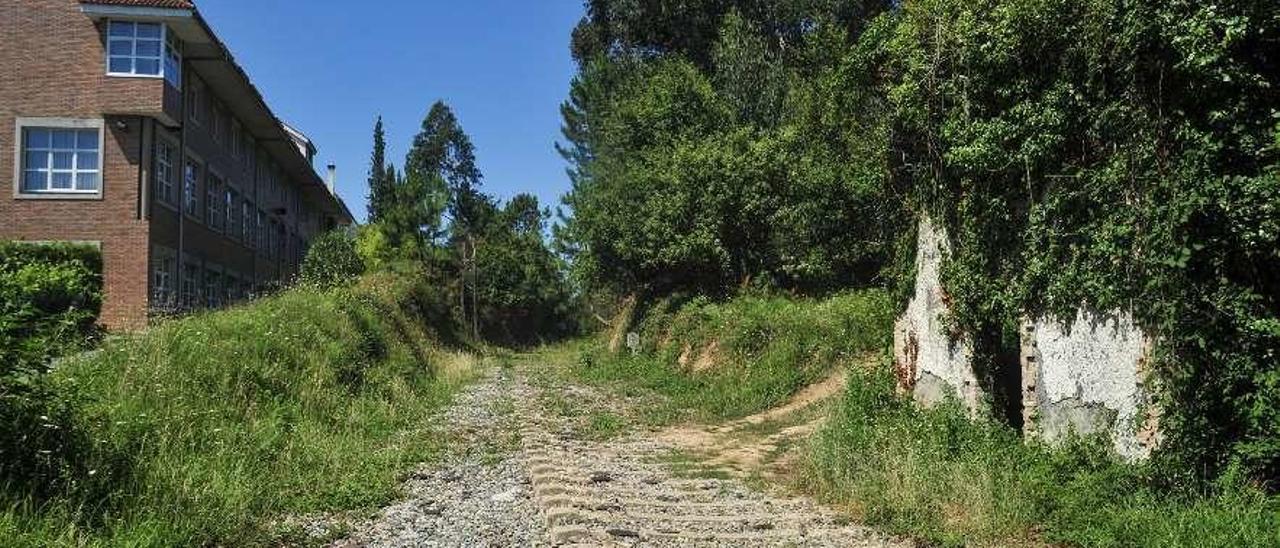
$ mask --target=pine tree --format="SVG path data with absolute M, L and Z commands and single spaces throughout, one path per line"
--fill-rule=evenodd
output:
M 390 202 L 393 198 L 394 178 L 393 169 L 386 165 L 385 156 L 386 143 L 382 119 L 379 115 L 374 130 L 374 142 L 368 181 L 369 190 L 368 203 L 368 221 L 373 224 L 383 220 Z M 388 173 L 392 174 L 389 180 Z

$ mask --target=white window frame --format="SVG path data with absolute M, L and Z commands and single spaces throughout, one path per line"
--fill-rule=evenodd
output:
M 182 276 L 182 286 L 178 290 L 180 307 L 188 310 L 200 308 L 203 295 L 203 270 L 198 259 L 185 253 L 181 262 Z
M 211 103 L 211 124 L 210 124 L 212 139 L 215 143 L 222 144 L 226 144 L 227 118 L 227 110 L 224 104 L 220 100 L 214 99 Z
M 160 79 L 166 78 L 166 71 L 167 55 L 169 46 L 167 24 L 155 21 L 124 19 L 107 19 L 105 30 L 105 46 L 104 51 L 107 76 L 116 77 Z M 138 24 L 156 25 L 160 27 L 159 46 L 160 50 L 158 56 L 140 56 L 136 54 L 137 42 L 137 33 L 136 29 Z M 130 72 L 112 71 L 111 66 L 111 57 L 126 57 L 119 55 L 112 55 L 111 48 L 112 41 L 127 41 L 132 45 L 133 52 L 127 57 L 132 60 Z M 129 38 L 113 38 L 111 31 L 112 24 L 121 23 L 134 25 L 134 35 Z M 159 69 L 157 74 L 138 73 L 136 67 L 138 59 L 155 60 Z
M 150 290 L 151 309 L 168 310 L 177 307 L 179 289 L 175 285 L 178 271 L 181 267 L 174 251 L 162 246 L 153 246 L 151 265 Z M 166 291 L 162 291 L 159 282 L 161 273 L 165 279 L 165 285 Z M 166 265 L 169 269 L 165 269 Z
M 202 280 L 203 286 L 201 294 L 204 299 L 203 306 L 209 309 L 220 309 L 225 304 L 221 302 L 225 292 L 225 282 L 223 281 L 224 269 L 216 263 L 206 262 L 204 266 Z M 214 275 L 217 275 L 217 284 L 216 291 L 210 291 Z
M 79 119 L 71 118 L 18 117 L 15 122 L 13 193 L 14 197 L 20 199 L 98 200 L 102 199 L 106 181 L 104 170 L 106 143 L 104 118 Z M 38 191 L 24 191 L 22 184 L 26 167 L 24 130 L 41 128 L 79 130 L 96 129 L 98 133 L 98 162 L 95 168 L 98 175 L 97 190 L 75 190 L 75 176 L 77 172 L 73 167 L 71 189 L 49 189 Z M 86 172 L 93 171 L 85 168 Z
M 182 48 L 181 44 L 174 34 L 169 31 L 167 25 L 163 25 L 164 43 L 164 50 L 162 60 L 162 70 L 165 79 L 171 86 L 182 92 L 182 78 L 183 56 Z
M 217 169 L 207 169 L 204 193 L 205 201 L 204 221 L 206 227 L 215 232 L 225 233 L 225 220 L 226 212 L 221 210 L 225 205 L 225 190 L 227 186 L 227 181 Z M 216 180 L 219 184 L 216 189 L 213 184 Z M 217 198 L 210 201 L 210 197 Z
M 225 185 L 223 192 L 224 200 L 224 214 L 223 232 L 227 237 L 238 242 L 242 237 L 240 234 L 239 207 L 238 201 L 242 200 L 241 195 L 236 186 L 229 181 Z
M 154 164 L 152 169 L 153 179 L 153 187 L 157 202 L 176 211 L 185 199 L 185 166 L 181 165 L 182 156 L 180 147 L 175 139 L 158 133 L 155 141 Z M 161 147 L 167 147 L 170 153 L 168 165 L 169 178 L 167 182 L 170 192 L 170 196 L 167 200 L 160 191 L 162 183 L 161 170 Z
M 203 219 L 203 200 L 204 183 L 207 178 L 208 164 L 204 162 L 202 158 L 188 149 L 185 155 L 185 161 L 182 165 L 180 175 L 181 186 L 180 203 L 179 207 L 183 214 L 195 220 Z M 188 164 L 194 164 L 199 168 L 192 183 L 191 194 L 192 200 L 188 200 L 186 169 Z M 189 212 L 188 207 L 189 201 L 194 203 Z
M 203 126 L 204 106 L 206 89 L 204 83 L 197 78 L 192 78 L 187 89 L 184 93 L 184 108 L 186 111 L 186 118 L 196 126 Z

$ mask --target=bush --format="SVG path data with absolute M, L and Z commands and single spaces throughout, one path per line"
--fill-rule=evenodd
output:
M 108 341 L 98 353 L 68 360 L 48 375 L 48 387 L 60 401 L 75 402 L 72 412 L 45 421 L 52 427 L 91 440 L 72 461 L 62 462 L 69 476 L 44 499 L 28 498 L 0 507 L 0 537 L 18 545 L 131 546 L 237 546 L 270 544 L 280 532 L 271 524 L 281 516 L 375 506 L 394 497 L 398 474 L 438 453 L 441 439 L 428 435 L 401 436 L 404 431 L 422 428 L 445 401 L 466 362 L 435 349 L 434 335 L 425 326 L 433 310 L 427 288 L 387 273 L 364 279 L 353 287 L 321 291 L 302 287 L 240 307 L 161 323 L 145 333 Z
M 0 242 L 0 483 L 22 492 L 40 496 L 63 481 L 76 461 L 74 457 L 83 447 L 85 441 L 74 433 L 57 427 L 71 410 L 71 403 L 61 398 L 50 388 L 44 375 L 52 358 L 88 348 L 99 334 L 96 323 L 102 300 L 101 256 L 96 248 L 77 245 L 38 245 Z
M 348 285 L 365 272 L 365 263 L 357 249 L 356 240 L 351 231 L 344 229 L 335 229 L 317 238 L 313 241 L 301 268 L 301 282 L 312 287 L 323 288 L 332 288 Z
M 356 230 L 355 243 L 356 250 L 364 265 L 366 271 L 372 272 L 382 270 L 389 267 L 392 263 L 398 259 L 398 251 L 394 248 L 381 225 L 377 224 L 363 225 Z
M 102 300 L 101 256 L 96 248 L 77 245 L 37 245 L 17 243 L 0 243 L 0 375 L 13 373 L 15 369 L 28 369 L 40 367 L 59 354 L 85 347 L 94 332 Z

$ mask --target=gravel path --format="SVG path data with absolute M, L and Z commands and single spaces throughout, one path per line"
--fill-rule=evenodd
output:
M 348 539 L 332 544 L 336 547 L 376 546 L 381 547 L 493 547 L 546 546 L 543 522 L 533 501 L 531 483 L 519 454 L 514 401 L 527 397 L 508 370 L 494 370 L 483 380 L 469 387 L 441 417 L 441 422 L 450 426 L 456 449 L 439 464 L 417 471 L 404 487 L 408 499 L 383 510 L 374 521 L 358 528 Z
M 580 440 L 560 415 L 543 408 L 539 390 L 560 392 L 559 397 L 579 398 L 592 389 L 567 386 L 532 387 L 519 372 L 503 368 L 465 392 L 441 419 L 453 427 L 460 449 L 440 465 L 418 471 L 405 487 L 409 499 L 383 510 L 378 518 L 332 546 L 449 547 L 603 546 L 650 547 L 906 547 L 910 545 L 854 524 L 804 498 L 784 498 L 759 492 L 734 479 L 692 479 L 674 474 L 666 459 L 676 448 L 642 433 L 607 441 Z

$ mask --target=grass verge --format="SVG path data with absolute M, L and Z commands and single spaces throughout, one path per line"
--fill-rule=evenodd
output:
M 687 418 L 714 421 L 740 417 L 777 406 L 801 389 L 825 377 L 834 367 L 851 364 L 868 351 L 885 347 L 891 332 L 893 306 L 885 292 L 870 290 L 842 294 L 822 301 L 799 301 L 778 297 L 742 297 L 719 304 L 699 298 L 677 307 L 666 301 L 649 309 L 639 327 L 644 350 L 636 354 L 608 352 L 603 341 L 579 342 L 577 363 L 570 369 L 577 379 L 592 383 L 610 385 L 627 395 L 638 396 L 654 392 L 663 398 L 645 409 L 643 420 L 650 424 L 664 424 Z
M 76 443 L 59 455 L 64 480 L 58 492 L 40 496 L 3 490 L 6 505 L 0 508 L 0 539 L 18 546 L 113 546 L 262 545 L 279 540 L 278 517 L 371 507 L 393 498 L 400 473 L 438 453 L 444 440 L 431 434 L 429 418 L 469 376 L 469 358 L 439 350 L 426 326 L 434 312 L 434 297 L 402 276 L 380 275 L 364 279 L 357 287 L 330 291 L 295 290 L 239 308 L 162 323 L 144 334 L 113 340 L 92 356 L 68 361 L 50 374 L 49 383 L 72 412 L 45 427 L 73 431 Z
M 852 371 L 848 391 L 813 444 L 801 485 L 826 501 L 853 511 L 868 523 L 946 546 L 1072 545 L 1109 547 L 1148 546 L 1156 547 L 1280 546 L 1280 499 L 1226 479 L 1215 493 L 1190 493 L 1157 484 L 1158 473 L 1147 466 L 1119 463 L 1108 453 L 1105 440 L 1079 440 L 1058 449 L 1025 443 L 1014 431 L 1001 425 L 969 421 L 957 406 L 922 410 L 895 395 L 887 366 L 875 371 Z

